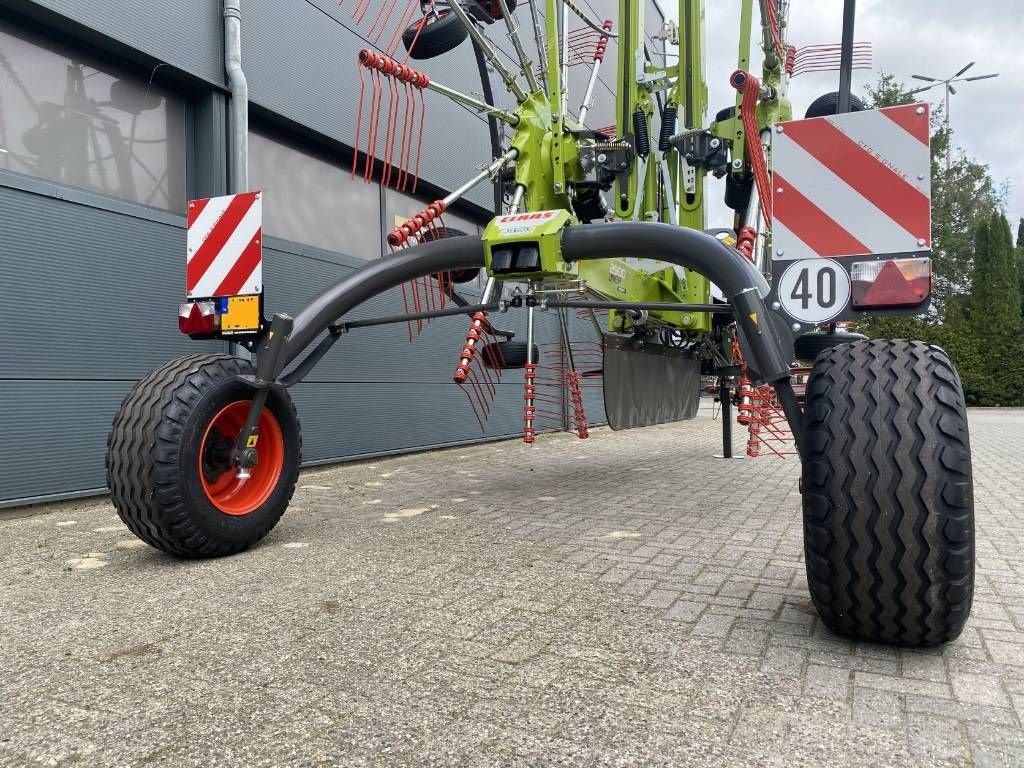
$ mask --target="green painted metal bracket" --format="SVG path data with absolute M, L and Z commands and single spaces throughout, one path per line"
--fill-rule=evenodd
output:
M 489 223 L 481 237 L 485 253 L 485 266 L 489 275 L 506 280 L 538 281 L 549 278 L 575 278 L 578 265 L 566 263 L 562 258 L 560 241 L 562 229 L 576 222 L 567 210 L 556 209 L 498 216 Z
M 699 276 L 688 273 L 685 281 L 672 266 L 652 272 L 645 271 L 624 260 L 615 259 L 581 262 L 579 274 L 590 289 L 612 300 L 651 303 L 708 303 L 693 300 L 695 293 L 688 284 L 690 280 Z M 650 318 L 666 325 L 687 331 L 706 332 L 710 330 L 710 315 L 706 313 L 653 310 L 648 313 Z M 635 324 L 629 315 L 612 309 L 609 313 L 609 330 L 613 332 L 630 332 Z

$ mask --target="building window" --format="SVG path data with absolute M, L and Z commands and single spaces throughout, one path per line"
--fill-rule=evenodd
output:
M 352 178 L 350 169 L 278 140 L 261 131 L 249 131 L 249 170 L 250 188 L 264 190 L 264 230 L 266 234 L 364 259 L 376 258 L 381 255 L 379 186 L 365 183 L 360 177 Z
M 184 212 L 186 201 L 185 170 L 185 101 L 160 86 L 46 38 L 0 21 L 0 168 L 176 212 Z

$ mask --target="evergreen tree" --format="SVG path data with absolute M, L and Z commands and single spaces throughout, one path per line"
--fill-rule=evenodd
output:
M 1009 223 L 1003 213 L 996 213 L 977 225 L 975 235 L 973 288 L 970 299 L 971 314 L 969 330 L 984 366 L 971 377 L 979 391 L 978 401 L 985 405 L 1010 405 L 1019 402 L 1024 388 L 1024 364 L 1021 360 L 1020 315 L 1021 296 L 1012 236 Z
M 1020 296 L 1017 269 L 1009 223 L 1002 213 L 998 212 L 979 222 L 975 230 L 974 255 L 975 268 L 970 302 L 972 327 L 982 342 L 996 344 L 1017 333 L 1020 325 Z
M 1021 217 L 1018 225 L 1016 243 L 1016 259 L 1018 275 L 1018 285 L 1021 298 L 1021 306 L 1020 304 L 1022 322 L 1024 322 L 1024 217 Z

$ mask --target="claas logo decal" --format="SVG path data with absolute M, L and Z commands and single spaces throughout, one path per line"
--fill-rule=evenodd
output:
M 545 211 L 541 212 L 529 213 L 501 216 L 498 220 L 499 223 L 505 223 L 540 220 L 551 218 L 555 215 L 555 211 Z

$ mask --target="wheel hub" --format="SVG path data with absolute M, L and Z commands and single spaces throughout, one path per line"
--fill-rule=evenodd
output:
M 214 482 L 226 471 L 231 470 L 231 461 L 232 441 L 228 438 L 216 427 L 212 427 L 203 446 L 202 459 L 202 470 L 204 478 L 209 482 Z
M 223 513 L 237 516 L 250 514 L 264 504 L 273 493 L 284 466 L 285 448 L 281 426 L 271 410 L 266 407 L 261 411 L 257 425 L 258 447 L 246 447 L 237 468 L 232 460 L 235 443 L 245 424 L 251 401 L 239 400 L 225 406 L 214 416 L 203 435 L 199 457 L 199 470 L 202 487 L 209 501 Z

